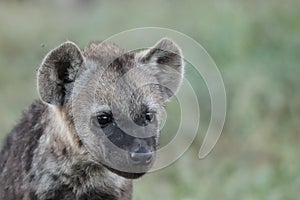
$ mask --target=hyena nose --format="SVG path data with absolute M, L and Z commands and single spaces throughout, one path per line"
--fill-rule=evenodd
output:
M 138 145 L 134 145 L 134 146 L 130 152 L 130 154 L 129 156 L 132 162 L 137 165 L 146 165 L 151 163 L 153 159 L 153 153 L 150 149 L 150 148 L 139 143 Z

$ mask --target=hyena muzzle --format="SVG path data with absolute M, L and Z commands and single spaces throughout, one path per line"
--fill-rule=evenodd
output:
M 38 92 L 41 99 L 34 102 L 24 113 L 22 118 L 7 137 L 0 155 L 0 200 L 22 200 L 27 199 L 40 200 L 95 199 L 124 200 L 131 199 L 132 191 L 132 179 L 138 178 L 147 172 L 153 164 L 155 155 L 161 122 L 164 117 L 164 104 L 178 89 L 182 81 L 184 68 L 181 50 L 172 40 L 166 38 L 161 40 L 152 47 L 141 51 L 127 51 L 114 44 L 104 42 L 100 43 L 92 43 L 82 51 L 72 42 L 65 42 L 47 54 L 38 69 L 37 78 Z

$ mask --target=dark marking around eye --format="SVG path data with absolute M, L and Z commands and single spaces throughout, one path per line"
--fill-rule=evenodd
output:
M 155 113 L 151 112 L 147 112 L 145 115 L 145 119 L 149 122 L 151 122 L 149 123 L 153 122 L 155 115 Z
M 97 120 L 99 124 L 101 127 L 102 128 L 103 128 L 112 123 L 113 121 L 113 119 L 112 114 L 104 112 L 102 114 L 101 112 L 98 116 L 97 114 Z

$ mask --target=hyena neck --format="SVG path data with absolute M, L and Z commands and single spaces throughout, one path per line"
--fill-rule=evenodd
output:
M 44 120 L 47 124 L 45 127 L 44 132 L 39 141 L 38 147 L 35 151 L 33 158 L 31 173 L 31 183 L 34 188 L 36 188 L 35 193 L 42 199 L 56 198 L 58 193 L 71 193 L 77 198 L 81 197 L 88 193 L 96 193 L 100 197 L 102 196 L 108 199 L 117 199 L 121 195 L 122 191 L 128 182 L 129 181 L 109 171 L 98 163 L 93 162 L 93 160 L 89 155 L 77 137 L 73 134 L 72 129 L 66 121 L 63 112 L 56 107 L 48 106 L 48 116 Z M 105 195 L 109 193 L 109 198 Z

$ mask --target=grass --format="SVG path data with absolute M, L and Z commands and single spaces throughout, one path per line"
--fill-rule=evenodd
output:
M 299 141 L 300 92 L 299 88 L 300 38 L 299 10 L 300 2 L 296 0 L 278 1 L 245 1 L 226 0 L 221 2 L 211 1 L 171 1 L 156 0 L 152 1 L 101 1 L 91 8 L 87 7 L 83 9 L 63 7 L 59 8 L 54 5 L 44 5 L 33 1 L 23 2 L 0 2 L 0 131 L 0 140 L 3 139 L 18 119 L 22 110 L 37 96 L 35 82 L 35 71 L 44 55 L 52 48 L 68 39 L 75 41 L 80 47 L 84 47 L 92 40 L 101 40 L 121 31 L 136 27 L 153 26 L 172 28 L 191 36 L 205 47 L 217 64 L 224 79 L 228 99 L 227 118 L 223 133 L 213 152 L 203 160 L 199 160 L 197 156 L 210 115 L 210 102 L 204 82 L 194 77 L 192 70 L 187 69 L 187 75 L 194 84 L 199 100 L 203 118 L 198 136 L 187 152 L 177 161 L 169 167 L 150 174 L 135 182 L 134 199 L 206 199 L 246 199 L 296 199 L 299 195 L 300 180 Z M 172 127 L 167 126 L 162 137 L 162 145 L 172 138 Z M 175 102 L 169 106 L 169 116 L 175 116 L 177 111 Z M 170 122 L 178 120 L 171 117 Z

